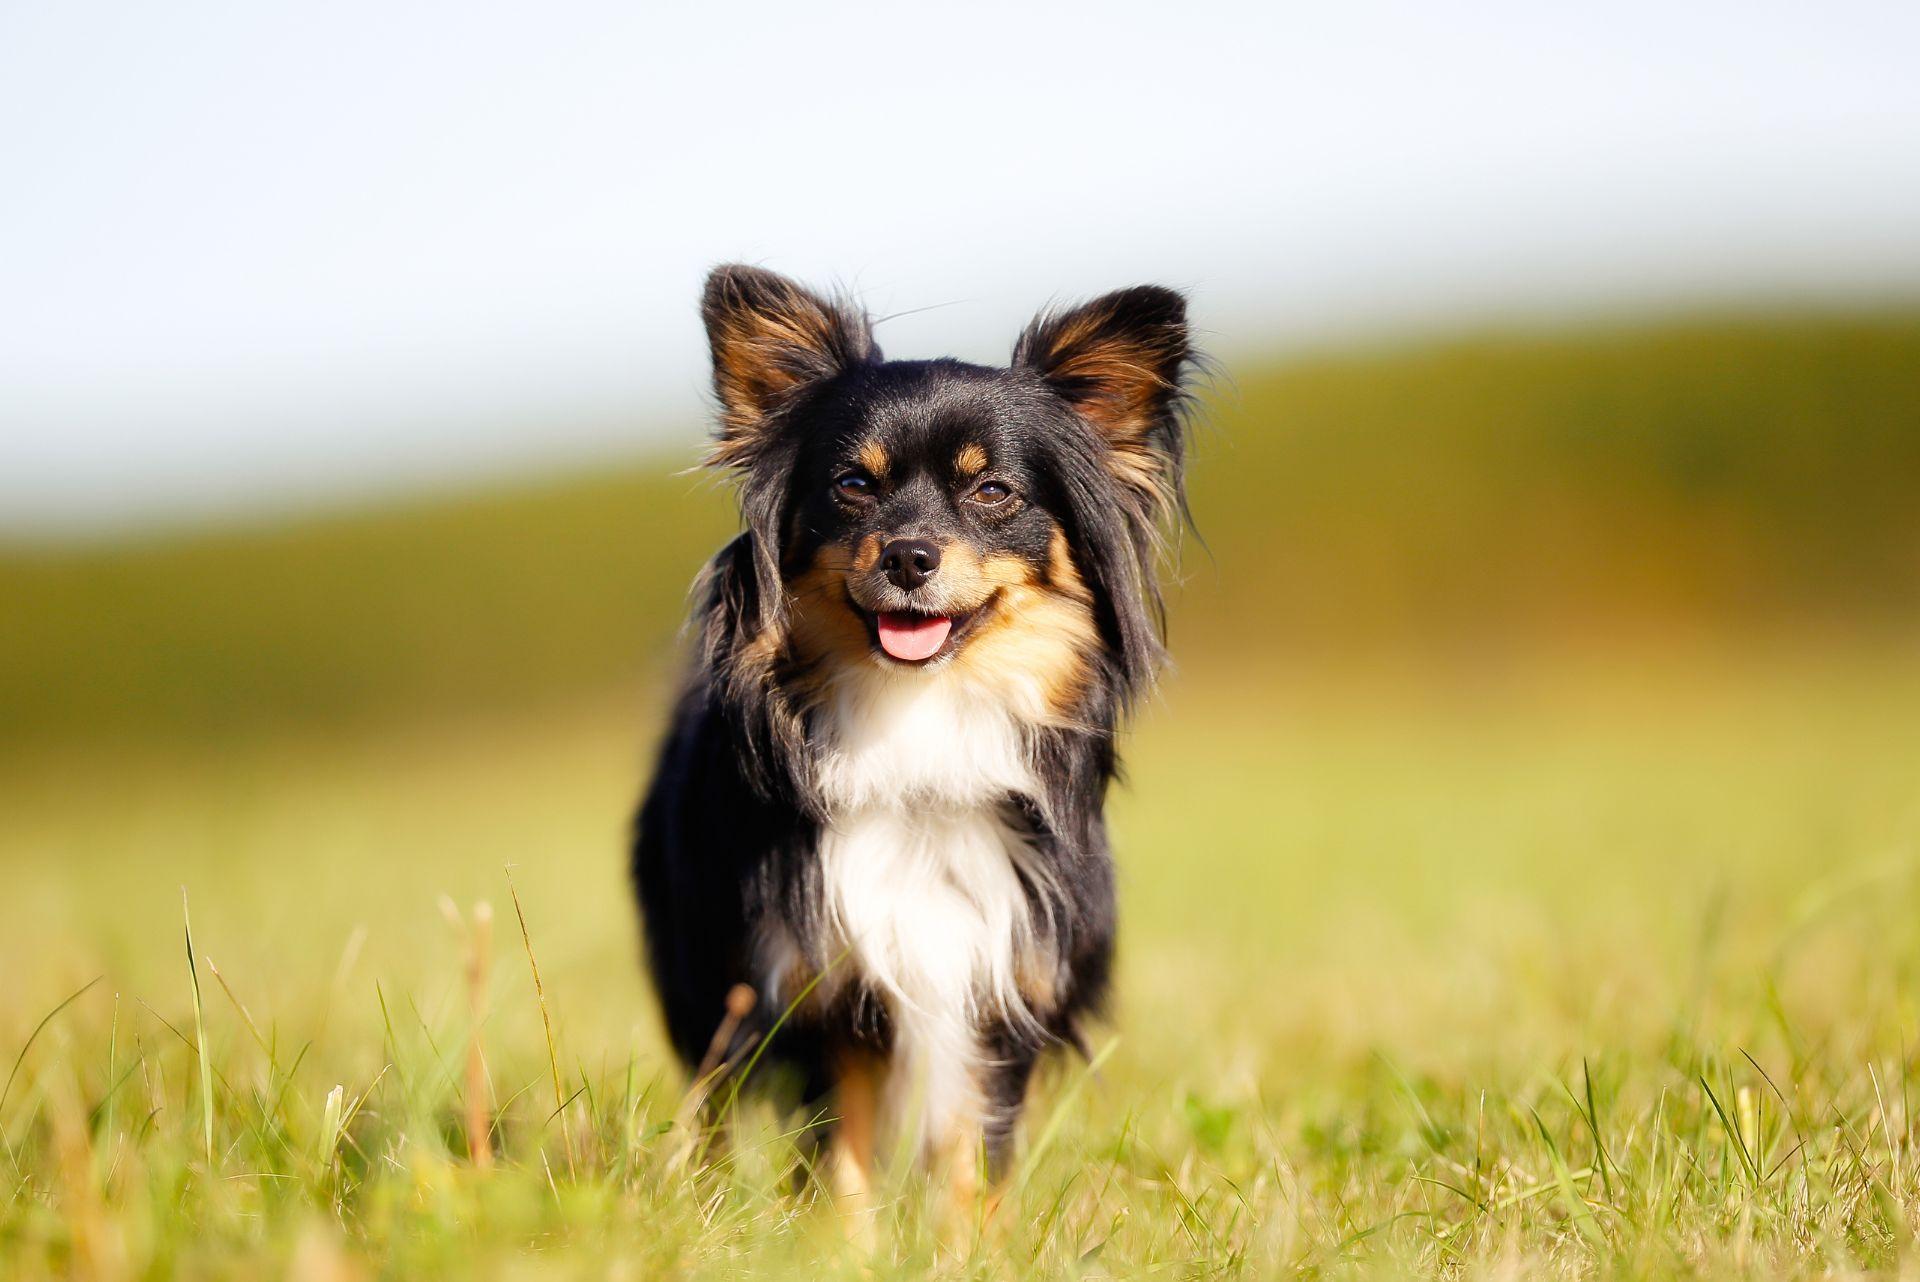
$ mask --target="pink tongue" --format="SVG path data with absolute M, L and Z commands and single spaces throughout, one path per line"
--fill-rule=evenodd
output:
M 932 617 L 901 613 L 881 613 L 877 618 L 879 642 L 886 653 L 897 660 L 915 662 L 930 658 L 943 646 L 953 626 L 951 617 Z

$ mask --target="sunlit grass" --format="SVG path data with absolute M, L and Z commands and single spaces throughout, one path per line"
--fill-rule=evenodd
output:
M 1176 682 L 1143 727 L 1118 812 L 1127 925 L 1113 1051 L 1095 1080 L 1064 1063 L 1040 1090 L 1027 1135 L 1048 1140 L 976 1234 L 941 1233 L 911 1180 L 895 1188 L 878 1256 L 869 1260 L 815 1195 L 792 1192 L 794 1118 L 752 1107 L 719 1170 L 688 1163 L 681 1094 L 640 981 L 618 842 L 642 720 L 610 709 L 255 743 L 242 753 L 130 750 L 90 777 L 65 769 L 9 787 L 5 1027 L 15 1048 L 65 995 L 104 975 L 45 1024 L 0 1112 L 11 1192 L 1 1237 L 14 1277 L 96 1266 L 254 1275 L 297 1259 L 309 1270 L 569 1272 L 617 1261 L 631 1275 L 1184 1275 L 1301 1270 L 1636 1272 L 1889 1270 L 1906 1257 L 1920 1199 L 1911 1119 L 1916 962 L 1920 678 L 1899 653 L 1823 650 L 1710 656 L 1622 650 L 1473 673 L 1350 670 Z M 500 908 L 481 1028 L 490 1168 L 476 1166 L 468 1140 L 469 936 L 443 913 L 440 895 Z M 178 884 L 190 894 L 210 1064 L 202 1078 Z M 509 864 L 556 1023 L 552 1055 L 511 905 Z M 205 1158 L 203 1081 L 212 1094 L 213 1160 Z

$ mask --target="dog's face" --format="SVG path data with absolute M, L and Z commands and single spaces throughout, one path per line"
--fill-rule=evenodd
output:
M 902 362 L 875 366 L 826 390 L 804 416 L 803 445 L 791 474 L 791 520 L 783 558 L 791 593 L 806 598 L 804 613 L 812 621 L 840 606 L 855 621 L 872 654 L 885 665 L 934 666 L 1015 623 L 1011 615 L 1041 606 L 1088 608 L 1088 594 L 1075 569 L 1065 531 L 1072 518 L 1048 461 L 1075 426 L 1064 406 L 1034 377 L 956 365 Z
M 1123 633 L 1151 589 L 1151 566 L 1141 566 L 1155 522 L 1179 491 L 1179 382 L 1189 355 L 1180 296 L 1153 288 L 1123 291 L 1076 310 L 1036 321 L 1019 342 L 1011 368 L 993 369 L 950 361 L 882 361 L 863 315 L 764 271 L 734 267 L 715 271 L 704 300 L 723 422 L 715 460 L 740 470 L 747 516 L 778 576 L 786 640 L 806 663 L 913 671 L 961 664 L 985 673 L 1001 667 L 1038 676 L 1051 703 L 1069 703 L 1101 650 L 1126 644 Z

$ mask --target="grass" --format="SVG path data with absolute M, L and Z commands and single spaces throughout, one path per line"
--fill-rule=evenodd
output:
M 1265 690 L 1278 724 L 1229 688 L 1181 681 L 1143 727 L 1119 813 L 1127 932 L 1115 1046 L 1097 1078 L 1064 1064 L 1041 1090 L 1028 1133 L 1037 1152 L 980 1245 L 946 1255 L 900 1191 L 901 1231 L 877 1272 L 996 1276 L 1303 1271 L 1814 1272 L 1897 1267 L 1920 1203 L 1911 1118 L 1915 1009 L 1920 678 L 1901 654 L 1797 652 L 1709 665 L 1706 656 L 1565 656 L 1492 690 L 1373 670 Z M 246 1276 L 300 1257 L 409 1277 L 432 1271 L 562 1275 L 617 1259 L 635 1275 L 866 1275 L 829 1215 L 785 1193 L 793 1119 L 746 1111 L 746 1135 L 721 1173 L 687 1168 L 678 1076 L 667 1064 L 638 975 L 617 847 L 618 819 L 632 789 L 633 719 L 593 708 L 496 724 L 288 741 L 242 754 L 118 759 L 112 773 L 140 783 L 106 807 L 74 773 L 19 781 L 3 800 L 12 845 L 8 945 L 13 1040 L 95 972 L 108 974 L 46 1023 L 4 1105 L 8 1276 L 54 1274 L 82 1260 L 125 1261 L 134 1271 Z M 479 1023 L 493 1167 L 478 1169 L 467 1149 L 468 942 L 437 905 L 509 899 L 517 887 L 555 1030 L 510 922 Z M 205 1020 L 183 957 L 175 876 L 191 885 Z M 110 874 L 110 894 L 73 874 L 79 858 Z
M 856 1249 L 829 1210 L 790 1189 L 797 1118 L 743 1100 L 738 1142 L 714 1170 L 691 1161 L 682 1075 L 669 1064 L 640 973 L 620 842 L 658 716 L 655 669 L 694 550 L 726 522 L 712 494 L 644 477 L 156 546 L 20 555 L 0 571 L 28 618 L 0 639 L 9 722 L 0 756 L 0 1062 L 0 1276 L 983 1277 L 1905 1275 L 1920 1267 L 1920 1156 L 1910 1107 L 1920 1083 L 1920 670 L 1897 576 L 1913 526 L 1882 494 L 1919 447 L 1896 430 L 1909 329 L 1875 324 L 1466 346 L 1244 377 L 1197 487 L 1215 561 L 1197 561 L 1175 615 L 1181 670 L 1138 724 L 1114 813 L 1125 921 L 1117 1008 L 1097 1068 L 1061 1062 L 1036 1092 L 1022 1161 L 994 1218 L 959 1236 L 937 1233 L 910 1178 L 891 1185 L 879 1250 Z M 1701 502 L 1657 460 L 1682 428 L 1737 441 L 1741 415 L 1771 452 L 1801 424 L 1800 464 L 1844 494 L 1798 495 L 1772 459 L 1725 454 Z M 1632 447 L 1518 443 L 1551 409 L 1639 396 Z M 1389 548 L 1424 537 L 1410 552 L 1487 605 L 1489 628 L 1466 631 Z M 1392 427 L 1375 396 L 1444 431 L 1381 462 Z M 657 540 L 592 560 L 627 520 L 659 520 Z M 1840 412 L 1861 434 L 1824 463 L 1807 462 Z M 1277 405 L 1300 413 L 1285 433 L 1257 436 Z M 1556 497 L 1503 509 L 1531 477 Z

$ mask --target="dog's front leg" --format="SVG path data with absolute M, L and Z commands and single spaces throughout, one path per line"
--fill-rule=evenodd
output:
M 835 1207 L 845 1218 L 855 1240 L 869 1246 L 875 1243 L 877 1210 L 875 1203 L 876 1131 L 884 1068 L 877 1056 L 863 1049 L 845 1048 L 834 1058 L 836 1117 L 829 1148 L 829 1181 Z

